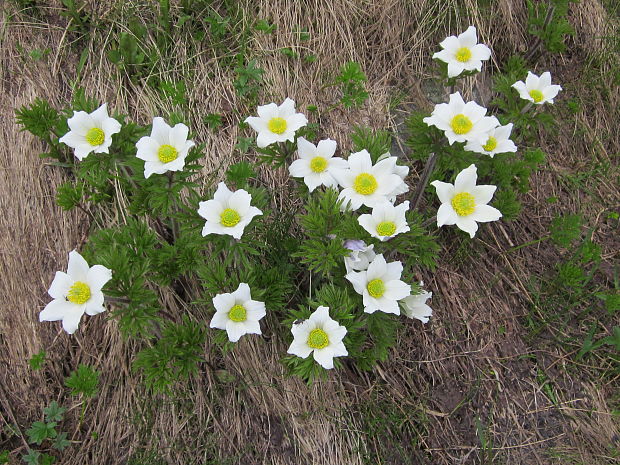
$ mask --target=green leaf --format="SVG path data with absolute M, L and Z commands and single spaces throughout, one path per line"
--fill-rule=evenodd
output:
M 26 464 L 31 465 L 40 465 L 40 463 L 41 453 L 37 451 L 30 449 L 28 449 L 28 453 L 27 454 L 22 456 L 22 459 Z
M 65 432 L 60 432 L 57 437 L 52 444 L 52 447 L 56 449 L 57 450 L 62 451 L 66 448 L 71 444 L 69 440 L 67 438 L 67 433 Z
M 99 381 L 99 372 L 87 365 L 80 364 L 77 370 L 72 372 L 69 377 L 65 379 L 65 385 L 71 389 L 71 394 L 75 396 L 80 395 L 80 394 L 88 398 L 93 397 L 97 394 Z
M 28 361 L 29 364 L 32 370 L 37 370 L 41 369 L 45 361 L 46 355 L 46 351 L 42 350 L 38 353 L 33 355 Z
M 52 401 L 48 407 L 43 409 L 45 416 L 47 421 L 52 422 L 58 422 L 62 421 L 64 413 L 66 410 L 66 408 L 60 406 L 56 401 Z
M 255 175 L 254 169 L 250 163 L 243 161 L 230 166 L 229 167 L 226 173 L 226 176 L 228 180 L 236 184 L 237 188 L 244 188 L 247 184 L 247 180 Z
M 38 421 L 33 423 L 31 427 L 26 432 L 29 438 L 29 443 L 35 443 L 39 446 L 45 439 L 57 437 L 57 433 L 54 427 L 58 424 L 54 422 L 47 423 Z
M 572 242 L 578 239 L 581 234 L 581 229 L 583 221 L 581 215 L 576 214 L 574 215 L 567 215 L 558 217 L 553 219 L 550 232 L 552 241 L 557 245 L 567 249 Z

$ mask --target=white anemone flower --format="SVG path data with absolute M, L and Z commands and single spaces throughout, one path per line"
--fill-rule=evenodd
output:
M 54 279 L 48 291 L 53 300 L 39 313 L 39 321 L 55 321 L 62 320 L 62 326 L 67 333 L 72 334 L 77 330 L 81 318 L 84 313 L 91 316 L 104 312 L 104 296 L 101 289 L 112 277 L 111 270 L 101 265 L 90 267 L 82 256 L 75 250 L 70 252 L 67 272 L 57 271 Z
M 411 294 L 411 287 L 400 279 L 403 269 L 402 263 L 398 261 L 387 263 L 382 254 L 378 254 L 370 264 L 366 271 L 348 273 L 345 278 L 353 284 L 355 291 L 363 296 L 364 312 L 369 313 L 373 313 L 377 310 L 398 315 L 400 314 L 400 310 L 398 302 Z
M 458 228 L 468 233 L 472 239 L 478 228 L 477 222 L 486 222 L 495 221 L 502 217 L 501 212 L 495 208 L 488 205 L 494 194 L 497 186 L 489 185 L 482 185 L 476 186 L 477 176 L 477 167 L 472 164 L 457 175 L 454 185 L 436 180 L 431 183 L 436 189 L 441 205 L 437 213 L 437 227 L 456 224 Z
M 378 204 L 387 201 L 396 187 L 403 182 L 399 175 L 394 173 L 394 161 L 389 158 L 378 161 L 374 166 L 367 149 L 351 154 L 348 159 L 348 169 L 342 170 L 335 170 L 333 174 L 343 188 L 338 198 L 343 200 L 343 209 L 350 205 L 351 210 L 356 210 L 365 205 L 371 208 Z
M 525 83 L 522 81 L 518 81 L 511 86 L 519 92 L 521 98 L 534 103 L 534 104 L 541 105 L 547 102 L 553 104 L 555 100 L 553 100 L 562 89 L 560 85 L 551 85 L 551 76 L 549 72 L 544 72 L 540 77 L 529 71 Z
M 80 160 L 86 157 L 90 152 L 99 153 L 109 153 L 109 148 L 112 142 L 112 135 L 117 133 L 121 130 L 121 125 L 116 119 L 109 117 L 106 102 L 96 110 L 90 114 L 84 111 L 75 111 L 72 117 L 67 120 L 70 131 L 59 139 L 59 142 L 63 143 L 74 149 L 75 156 Z
M 308 187 L 310 192 L 314 191 L 317 187 L 323 185 L 327 187 L 338 188 L 338 182 L 334 177 L 332 173 L 337 169 L 345 169 L 349 166 L 343 158 L 333 156 L 336 150 L 337 145 L 336 141 L 329 139 L 319 141 L 316 146 L 301 136 L 297 140 L 299 159 L 295 160 L 289 167 L 289 172 L 292 177 L 303 177 L 305 183 Z
M 464 71 L 470 71 L 474 70 L 481 71 L 482 65 L 482 61 L 488 60 L 491 56 L 491 51 L 485 44 L 478 44 L 476 29 L 474 26 L 470 26 L 466 31 L 457 36 L 450 36 L 443 40 L 440 44 L 443 50 L 434 54 L 433 58 L 438 59 L 448 64 L 447 70 L 449 78 L 455 77 L 459 75 Z
M 205 236 L 209 234 L 224 234 L 233 236 L 236 239 L 240 239 L 243 233 L 245 228 L 255 216 L 262 215 L 262 211 L 255 207 L 250 205 L 252 199 L 251 194 L 242 189 L 232 192 L 227 188 L 224 182 L 220 182 L 212 200 L 199 202 L 198 214 L 207 220 L 202 230 L 202 235 Z
M 449 103 L 444 103 L 436 105 L 430 117 L 423 118 L 423 121 L 430 126 L 435 126 L 444 132 L 451 146 L 455 142 L 480 141 L 483 145 L 487 139 L 487 133 L 493 128 L 499 125 L 499 121 L 494 117 L 486 117 L 487 109 L 472 101 L 465 103 L 459 92 L 450 95 Z
M 409 172 L 409 167 L 402 165 L 397 165 L 398 158 L 396 156 L 392 156 L 389 152 L 380 156 L 377 161 L 379 162 L 388 159 L 393 165 L 392 173 L 396 174 L 401 178 L 401 182 L 395 186 L 392 192 L 388 196 L 389 202 L 393 203 L 396 201 L 396 197 L 409 191 L 409 187 L 404 181 Z
M 510 138 L 511 132 L 514 124 L 510 123 L 504 126 L 499 126 L 490 130 L 487 134 L 487 138 L 486 143 L 482 144 L 478 141 L 470 141 L 464 146 L 465 150 L 471 151 L 488 155 L 493 158 L 495 154 L 500 153 L 517 152 L 517 147 Z
M 432 297 L 432 292 L 423 291 L 419 294 L 413 295 L 407 297 L 399 302 L 403 314 L 412 319 L 414 318 L 419 320 L 425 324 L 429 321 L 429 317 L 432 316 L 432 308 L 425 302 Z M 424 283 L 420 281 L 420 286 L 424 286 Z
M 348 355 L 348 351 L 342 341 L 347 332 L 347 329 L 329 316 L 329 307 L 319 306 L 306 321 L 293 325 L 291 329 L 294 339 L 287 351 L 287 353 L 303 358 L 307 358 L 312 353 L 315 361 L 321 365 L 324 369 L 333 369 L 333 358 Z
M 363 240 L 348 240 L 344 242 L 344 247 L 352 251 L 350 254 L 344 258 L 346 270 L 348 274 L 352 271 L 365 271 L 371 262 L 375 259 L 376 255 L 374 251 L 374 245 L 367 245 Z
M 372 236 L 384 241 L 388 240 L 400 233 L 406 232 L 410 230 L 405 216 L 406 212 L 409 208 L 409 202 L 405 201 L 399 205 L 395 206 L 388 202 L 380 204 L 374 207 L 371 214 L 364 214 L 359 216 L 358 221 L 361 226 Z
M 210 327 L 225 330 L 227 331 L 228 337 L 231 342 L 237 342 L 244 334 L 262 334 L 259 321 L 266 315 L 265 303 L 251 299 L 250 286 L 246 283 L 240 283 L 237 289 L 231 293 L 217 294 L 212 300 L 216 312 L 210 323 Z
M 185 159 L 189 151 L 195 144 L 192 140 L 187 140 L 189 129 L 187 126 L 181 123 L 171 127 L 160 117 L 155 117 L 153 121 L 151 135 L 142 137 L 136 144 L 137 150 L 137 158 L 144 160 L 145 164 L 144 174 L 145 178 L 149 178 L 151 174 L 162 174 L 168 171 L 178 171 L 182 170 L 185 164 Z
M 307 118 L 301 113 L 295 113 L 295 103 L 292 99 L 288 98 L 280 105 L 273 103 L 257 107 L 258 117 L 248 117 L 244 120 L 258 133 L 257 140 L 257 147 L 263 148 L 277 142 L 293 141 L 296 131 L 308 123 Z

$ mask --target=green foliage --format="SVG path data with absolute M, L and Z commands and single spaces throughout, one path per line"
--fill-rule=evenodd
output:
M 62 4 L 66 8 L 60 11 L 60 15 L 66 17 L 69 21 L 68 27 L 69 31 L 76 33 L 82 36 L 86 35 L 89 33 L 92 23 L 92 16 L 86 11 L 85 4 L 82 4 L 75 0 L 62 0 Z
M 550 232 L 552 241 L 557 245 L 564 248 L 568 248 L 575 241 L 581 237 L 581 229 L 583 222 L 581 215 L 577 214 L 570 215 L 560 216 L 553 219 Z
M 222 124 L 222 115 L 214 113 L 210 113 L 203 118 L 203 122 L 212 130 L 217 131 Z
M 60 160 L 60 154 L 56 149 L 55 140 L 62 135 L 57 132 L 57 128 L 62 124 L 62 115 L 46 101 L 37 97 L 31 105 L 23 105 L 20 109 L 15 111 L 17 123 L 21 126 L 21 131 L 27 131 L 51 145 L 53 152 L 49 155 Z
M 67 433 L 65 432 L 60 432 L 56 438 L 54 440 L 52 444 L 52 447 L 57 450 L 62 451 L 68 447 L 69 447 L 71 443 L 67 438 Z
M 359 63 L 351 61 L 343 65 L 340 70 L 340 74 L 336 76 L 334 85 L 340 85 L 343 95 L 340 101 L 344 106 L 346 108 L 357 107 L 362 105 L 368 98 L 368 93 L 365 89 L 364 84 L 368 79 L 362 70 Z
M 233 86 L 238 95 L 246 99 L 250 102 L 255 102 L 258 96 L 262 82 L 264 71 L 265 70 L 256 66 L 256 60 L 250 60 L 246 65 L 240 64 L 234 69 L 237 77 L 233 83 Z
M 66 182 L 57 187 L 56 202 L 63 210 L 68 211 L 80 205 L 84 196 L 84 186 L 82 183 Z
M 38 421 L 33 423 L 31 427 L 25 432 L 28 436 L 28 441 L 37 445 L 41 445 L 44 440 L 48 439 L 52 439 L 56 437 L 58 433 L 55 428 L 57 424 L 56 422 L 44 422 Z
M 43 366 L 45 362 L 46 358 L 46 351 L 42 350 L 36 354 L 33 355 L 28 361 L 30 367 L 34 370 L 40 370 Z
M 227 179 L 239 188 L 244 188 L 248 183 L 249 178 L 255 176 L 255 172 L 250 163 L 246 162 L 240 162 L 229 166 L 226 172 Z
M 60 407 L 56 401 L 52 401 L 48 407 L 43 409 L 45 416 L 47 422 L 58 422 L 62 421 L 66 408 Z
M 276 29 L 276 25 L 274 24 L 270 24 L 267 20 L 263 19 L 260 19 L 255 22 L 254 28 L 258 31 L 268 34 L 272 34 Z
M 161 332 L 161 337 L 156 340 L 151 347 L 144 349 L 138 353 L 134 365 L 135 369 L 140 369 L 144 374 L 146 387 L 156 392 L 168 392 L 172 384 L 197 373 L 199 362 L 203 361 L 202 355 L 206 334 L 204 325 L 192 321 L 185 316 L 182 323 L 178 324 L 164 321 Z
M 99 387 L 99 372 L 90 366 L 81 363 L 76 371 L 71 372 L 70 376 L 65 379 L 65 386 L 71 389 L 71 394 L 75 396 L 82 396 L 86 398 L 91 398 L 97 395 Z
M 372 129 L 360 126 L 354 126 L 351 136 L 351 140 L 353 143 L 353 151 L 356 152 L 363 150 L 367 150 L 370 154 L 374 164 L 381 156 L 389 152 L 392 145 L 392 137 L 390 132 L 385 130 L 372 130 Z
M 527 4 L 528 8 L 528 32 L 536 37 L 545 47 L 547 51 L 554 53 L 562 52 L 566 50 L 565 40 L 567 36 L 572 36 L 576 33 L 567 19 L 569 4 L 578 2 L 578 0 L 554 0 L 539 2 L 528 0 Z

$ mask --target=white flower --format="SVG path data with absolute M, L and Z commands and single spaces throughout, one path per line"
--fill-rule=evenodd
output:
M 410 231 L 405 215 L 406 212 L 409 208 L 409 202 L 405 201 L 399 205 L 395 206 L 388 202 L 380 204 L 374 207 L 371 214 L 364 214 L 359 216 L 358 221 L 361 226 L 373 236 L 383 241 L 387 241 L 399 233 Z
M 430 306 L 426 304 L 427 300 L 432 297 L 432 292 L 423 291 L 419 294 L 409 296 L 399 302 L 400 303 L 403 314 L 410 318 L 415 318 L 419 320 L 423 323 L 427 323 L 432 315 L 432 310 Z M 423 282 L 420 282 L 420 286 L 423 286 Z
M 545 72 L 539 77 L 529 71 L 525 83 L 522 81 L 518 81 L 511 86 L 519 92 L 521 98 L 532 102 L 538 105 L 541 105 L 547 102 L 554 104 L 554 99 L 562 88 L 558 85 L 551 85 L 551 76 L 549 72 Z
M 262 211 L 255 207 L 250 205 L 252 197 L 248 192 L 242 189 L 232 192 L 227 187 L 224 182 L 220 182 L 212 200 L 199 202 L 198 214 L 207 220 L 202 231 L 203 236 L 210 234 L 225 234 L 230 235 L 237 239 L 241 238 L 245 228 L 255 216 L 262 215 Z
M 189 129 L 187 126 L 181 123 L 177 124 L 172 128 L 160 117 L 154 117 L 151 134 L 152 135 L 143 137 L 136 143 L 137 151 L 136 157 L 145 161 L 144 177 L 147 178 L 152 174 L 162 174 L 168 171 L 178 171 L 183 169 L 188 152 L 195 144 L 192 140 L 187 140 Z
M 481 71 L 483 59 L 485 61 L 489 59 L 491 55 L 491 51 L 486 45 L 477 43 L 476 27 L 471 26 L 465 31 L 458 36 L 450 36 L 443 40 L 440 44 L 443 50 L 434 54 L 433 57 L 442 61 L 448 64 L 448 78 L 459 76 L 463 71 L 469 71 L 474 70 Z
M 409 172 L 409 167 L 402 165 L 397 165 L 396 163 L 398 159 L 396 156 L 392 156 L 389 152 L 380 156 L 377 161 L 379 162 L 383 160 L 390 160 L 393 166 L 392 172 L 397 175 L 401 178 L 401 182 L 395 186 L 393 191 L 388 195 L 388 200 L 392 203 L 396 202 L 396 197 L 409 191 L 409 187 L 404 181 Z
M 514 124 L 510 123 L 504 126 L 499 126 L 490 130 L 487 134 L 487 138 L 486 143 L 482 144 L 478 141 L 468 141 L 464 148 L 469 151 L 477 152 L 491 156 L 492 159 L 496 153 L 516 152 L 517 148 L 513 141 L 509 139 Z
M 395 162 L 390 158 L 379 161 L 373 166 L 370 155 L 366 150 L 350 154 L 348 161 L 348 169 L 342 170 L 335 170 L 333 174 L 343 188 L 338 198 L 343 200 L 343 209 L 350 203 L 351 210 L 356 210 L 363 205 L 372 207 L 387 200 L 397 186 L 403 182 L 399 175 L 394 173 Z
M 308 120 L 302 113 L 295 113 L 295 103 L 292 99 L 288 98 L 279 106 L 274 103 L 258 107 L 258 117 L 248 117 L 244 120 L 258 133 L 257 140 L 257 147 L 263 148 L 277 142 L 293 141 L 296 131 L 307 124 Z
M 355 291 L 363 296 L 364 312 L 369 313 L 373 313 L 378 310 L 399 315 L 400 311 L 398 301 L 405 298 L 411 294 L 411 287 L 404 282 L 400 280 L 403 269 L 402 263 L 398 261 L 387 263 L 382 254 L 378 254 L 366 271 L 348 273 L 345 278 L 353 284 Z
M 95 153 L 109 153 L 109 148 L 112 142 L 112 135 L 119 132 L 121 128 L 121 124 L 115 119 L 108 116 L 107 108 L 107 104 L 105 103 L 96 110 L 90 114 L 83 111 L 74 112 L 73 116 L 67 120 L 70 131 L 58 140 L 63 143 L 74 149 L 75 156 L 80 160 L 87 156 L 91 151 Z
M 211 321 L 210 327 L 226 330 L 230 341 L 237 342 L 242 335 L 249 334 L 262 334 L 259 322 L 266 314 L 265 305 L 263 302 L 252 300 L 249 285 L 246 283 L 240 283 L 236 291 L 231 293 L 217 294 L 212 300 L 216 312 Z
M 437 194 L 442 204 L 437 213 L 437 227 L 456 224 L 458 228 L 468 233 L 472 239 L 478 228 L 477 222 L 488 222 L 498 220 L 502 215 L 500 211 L 488 205 L 496 189 L 494 185 L 482 185 L 476 186 L 477 176 L 477 167 L 472 164 L 457 175 L 454 185 L 436 180 L 431 183 L 436 189 Z
M 344 247 L 352 251 L 344 260 L 347 273 L 354 271 L 362 271 L 366 270 L 371 262 L 375 259 L 376 255 L 374 251 L 374 245 L 366 245 L 364 241 L 360 240 L 348 240 L 344 242 Z
M 333 358 L 348 355 L 348 351 L 342 341 L 347 332 L 346 328 L 330 317 L 328 307 L 320 306 L 311 315 L 309 319 L 297 324 L 293 324 L 291 329 L 294 339 L 287 351 L 287 353 L 298 356 L 302 358 L 307 358 L 312 352 L 315 361 L 321 365 L 324 369 L 329 369 L 333 368 Z
M 450 95 L 450 102 L 436 105 L 430 117 L 423 118 L 423 121 L 430 126 L 435 126 L 444 132 L 451 146 L 455 142 L 478 141 L 484 144 L 487 139 L 486 134 L 493 128 L 499 125 L 499 121 L 494 117 L 485 117 L 487 109 L 472 101 L 465 103 L 459 92 Z
M 41 311 L 39 317 L 39 321 L 53 321 L 62 320 L 63 329 L 71 335 L 76 331 L 81 318 L 84 313 L 91 316 L 104 312 L 104 296 L 101 289 L 112 277 L 112 271 L 101 265 L 96 265 L 89 267 L 86 261 L 76 250 L 70 252 L 67 273 L 58 271 L 48 291 L 53 300 Z
M 295 160 L 289 167 L 289 172 L 292 177 L 304 177 L 304 183 L 308 186 L 310 193 L 321 185 L 337 188 L 339 182 L 331 175 L 335 169 L 346 169 L 348 165 L 344 159 L 337 157 L 333 157 L 337 146 L 336 141 L 330 139 L 322 140 L 316 146 L 302 137 L 298 137 L 297 142 L 299 155 L 299 159 Z

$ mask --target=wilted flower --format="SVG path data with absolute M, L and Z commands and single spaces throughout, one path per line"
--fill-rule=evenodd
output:
M 80 111 L 74 112 L 73 116 L 67 120 L 70 131 L 58 140 L 63 143 L 74 149 L 75 156 L 80 160 L 87 156 L 91 151 L 95 153 L 109 153 L 109 148 L 112 142 L 112 135 L 119 132 L 121 128 L 121 124 L 115 119 L 108 116 L 107 105 L 105 102 L 96 110 L 90 114 L 84 111 Z
M 357 271 L 362 271 L 367 269 L 369 265 L 374 259 L 376 255 L 374 251 L 374 245 L 366 245 L 364 241 L 360 240 L 348 240 L 344 242 L 344 247 L 352 251 L 344 260 L 347 273 L 349 273 L 354 270 Z
M 321 365 L 324 369 L 329 369 L 333 368 L 333 358 L 348 355 L 348 351 L 342 341 L 347 332 L 346 328 L 330 317 L 328 307 L 320 306 L 311 315 L 309 319 L 297 324 L 293 324 L 291 331 L 294 337 L 293 341 L 288 349 L 287 353 L 298 356 L 302 358 L 307 358 L 312 352 L 315 361 Z
M 551 76 L 549 72 L 544 72 L 540 77 L 528 71 L 528 74 L 525 83 L 522 81 L 518 81 L 511 86 L 519 92 L 521 98 L 534 103 L 534 104 L 541 105 L 547 102 L 552 104 L 554 103 L 554 99 L 562 88 L 558 85 L 551 85 Z
M 303 177 L 306 184 L 311 192 L 321 185 L 337 188 L 338 182 L 331 174 L 337 169 L 346 169 L 348 165 L 344 159 L 337 157 L 333 157 L 337 146 L 336 141 L 330 139 L 322 140 L 316 146 L 300 136 L 297 140 L 299 159 L 295 160 L 289 167 L 289 172 L 292 177 Z
M 168 171 L 178 171 L 183 169 L 185 163 L 185 159 L 189 151 L 195 144 L 192 140 L 187 140 L 189 129 L 186 125 L 179 123 L 172 128 L 160 117 L 155 117 L 153 121 L 151 135 L 142 137 L 136 144 L 137 150 L 137 157 L 145 161 L 144 175 L 146 179 L 152 174 L 162 174 Z
M 431 183 L 436 189 L 438 197 L 442 203 L 437 213 L 437 227 L 456 224 L 458 228 L 468 233 L 472 239 L 478 228 L 477 222 L 488 222 L 498 220 L 502 215 L 500 211 L 488 205 L 496 189 L 494 185 L 482 185 L 476 186 L 477 176 L 477 167 L 472 164 L 457 175 L 454 185 L 436 180 Z
M 249 334 L 262 334 L 259 322 L 266 314 L 265 303 L 251 299 L 251 292 L 248 283 L 240 283 L 236 291 L 231 293 L 217 294 L 212 300 L 216 312 L 211 321 L 210 327 L 226 330 L 230 341 L 237 342 L 242 335 Z
M 241 238 L 245 228 L 255 216 L 262 215 L 262 211 L 255 207 L 250 205 L 252 198 L 250 194 L 242 188 L 232 193 L 223 182 L 220 182 L 212 200 L 199 202 L 198 214 L 207 220 L 202 231 L 203 236 L 210 234 L 225 234 L 230 235 L 237 239 Z
M 398 261 L 387 263 L 382 254 L 378 254 L 374 259 L 366 271 L 348 273 L 345 278 L 353 284 L 355 291 L 363 296 L 364 312 L 369 313 L 373 313 L 378 310 L 388 313 L 400 314 L 398 301 L 406 297 L 411 294 L 411 287 L 402 281 L 400 279 L 403 269 L 402 263 Z
M 257 140 L 257 147 L 263 148 L 277 142 L 293 141 L 296 131 L 307 124 L 307 118 L 301 113 L 295 113 L 295 103 L 292 99 L 288 98 L 279 106 L 273 103 L 258 107 L 258 117 L 248 117 L 244 120 L 258 133 Z
M 68 333 L 73 334 L 77 329 L 83 313 L 92 316 L 104 311 L 104 296 L 101 289 L 112 277 L 112 271 L 101 265 L 90 267 L 82 256 L 75 250 L 69 253 L 68 269 L 66 273 L 57 271 L 48 293 L 54 299 L 40 312 L 39 321 L 53 321 L 62 320 L 63 329 Z
M 444 49 L 434 54 L 433 57 L 447 63 L 448 77 L 452 78 L 458 76 L 464 71 L 469 71 L 474 70 L 481 71 L 482 65 L 482 61 L 488 60 L 491 55 L 491 51 L 486 45 L 477 43 L 476 27 L 470 26 L 466 31 L 457 36 L 450 36 L 443 40 L 439 45 Z
M 387 197 L 388 197 L 389 202 L 393 203 L 396 201 L 396 197 L 409 191 L 409 187 L 404 181 L 409 172 L 409 167 L 404 165 L 397 165 L 398 158 L 396 156 L 392 156 L 389 152 L 380 156 L 377 161 L 378 162 L 385 160 L 389 160 L 392 165 L 392 172 L 397 175 L 401 178 L 401 182 L 396 185 L 392 191 Z
M 350 208 L 355 211 L 363 205 L 372 207 L 387 200 L 397 186 L 403 182 L 399 175 L 394 173 L 395 162 L 389 158 L 379 161 L 373 166 L 369 152 L 363 149 L 362 151 L 351 154 L 348 159 L 348 169 L 342 170 L 335 170 L 333 174 L 343 188 L 338 199 L 343 199 L 343 207 L 350 203 Z
M 361 226 L 373 236 L 384 242 L 400 233 L 410 231 L 405 215 L 406 212 L 409 208 L 409 202 L 405 201 L 399 205 L 395 206 L 388 202 L 382 203 L 374 207 L 371 214 L 364 214 L 359 216 L 358 221 Z
M 426 304 L 427 300 L 432 297 L 432 292 L 422 291 L 420 294 L 412 295 L 405 298 L 399 302 L 403 314 L 410 318 L 415 318 L 426 324 L 429 320 L 429 318 L 432 314 L 432 310 L 430 306 Z M 419 286 L 423 286 L 423 282 L 421 282 Z
M 430 126 L 435 126 L 444 132 L 451 146 L 455 142 L 477 141 L 485 145 L 487 139 L 487 133 L 493 128 L 499 125 L 499 121 L 494 117 L 489 117 L 485 116 L 487 109 L 479 105 L 472 101 L 465 103 L 459 92 L 450 95 L 449 103 L 445 103 L 436 105 L 430 117 L 424 118 L 423 121 Z
M 487 134 L 487 138 L 486 143 L 482 144 L 478 141 L 470 141 L 464 146 L 465 150 L 476 152 L 488 155 L 492 158 L 498 153 L 516 152 L 517 148 L 513 141 L 509 139 L 514 124 L 510 123 L 504 126 L 499 126 L 490 130 Z

